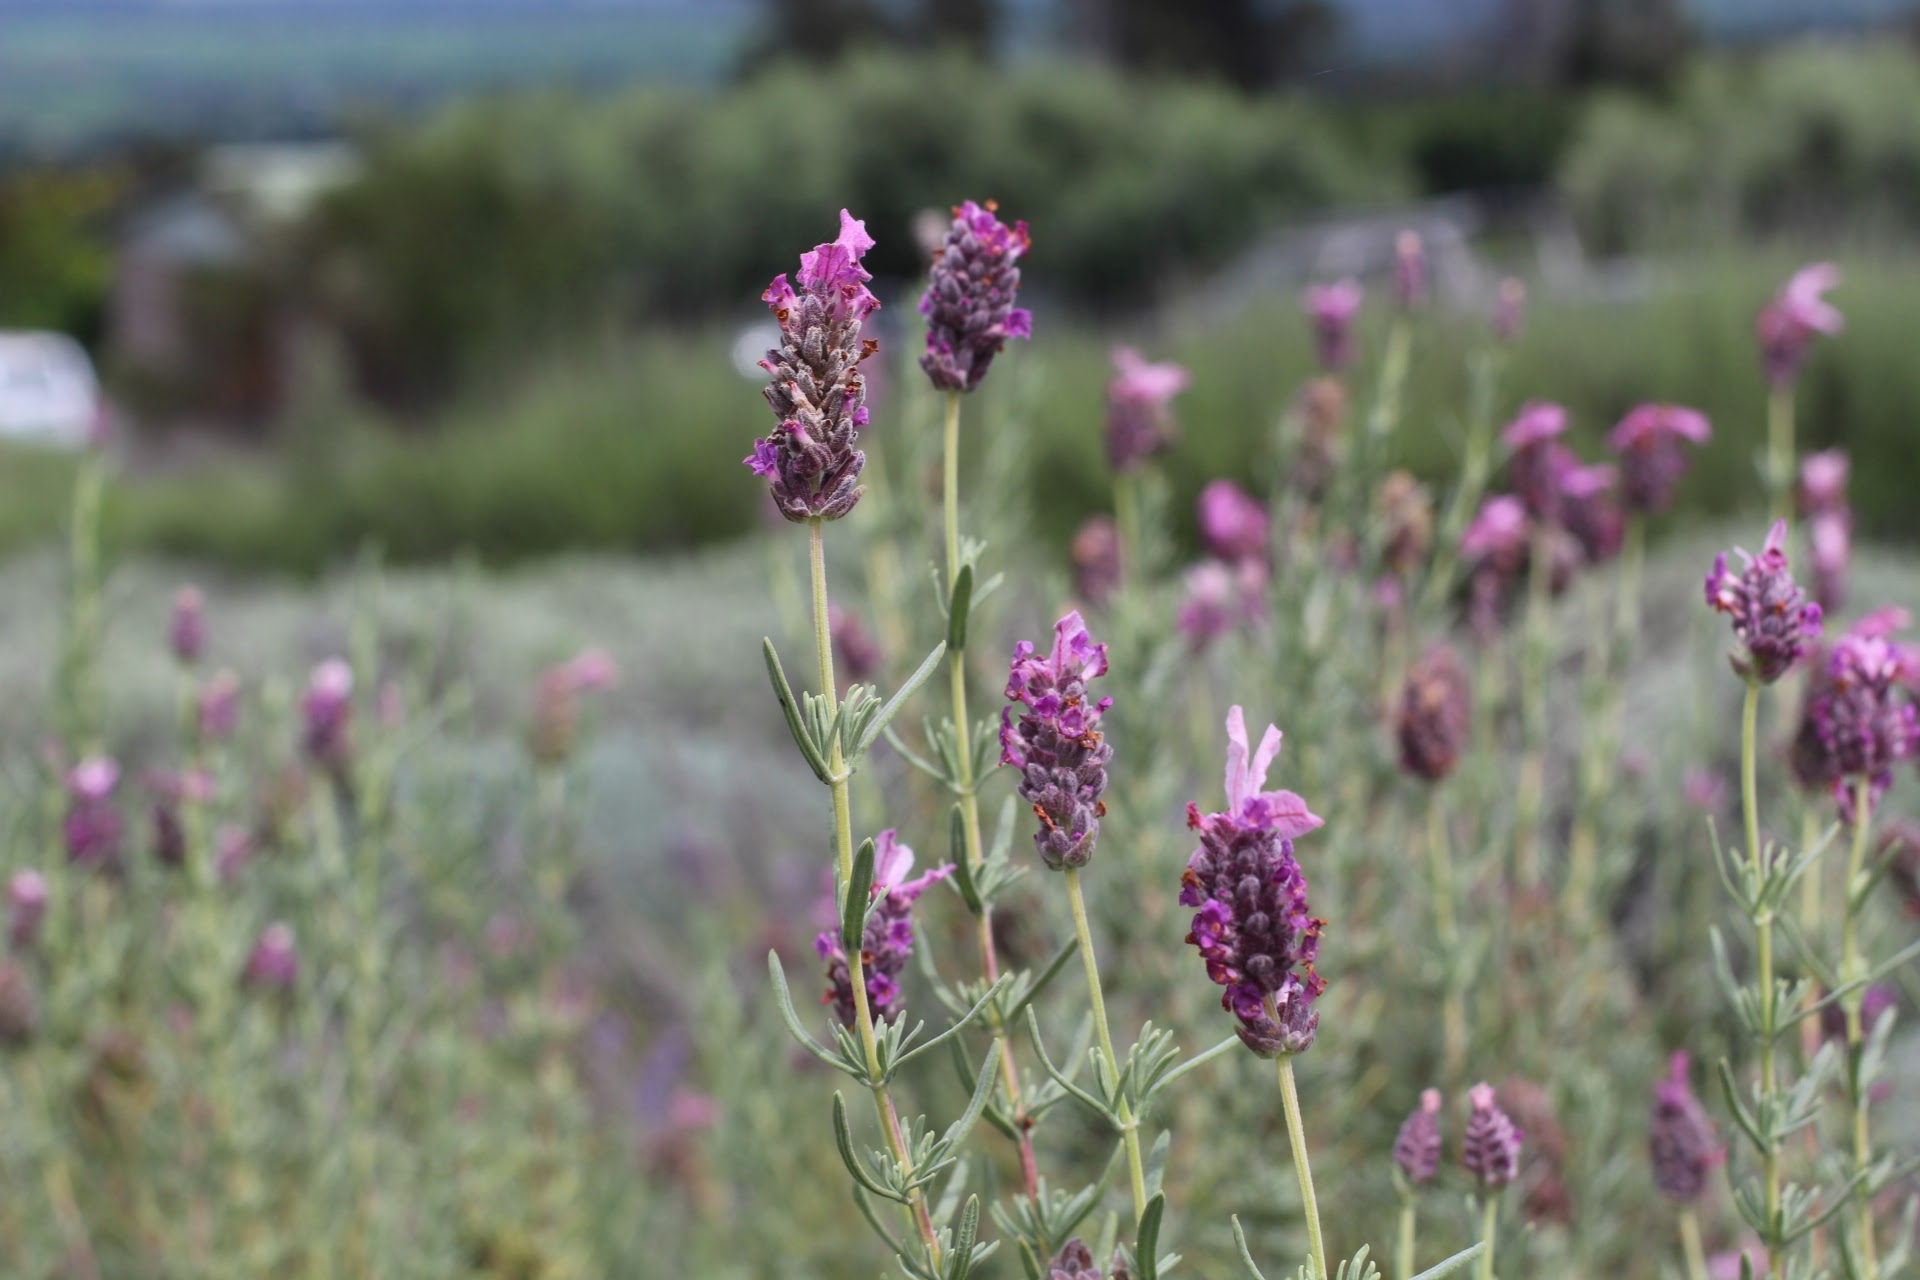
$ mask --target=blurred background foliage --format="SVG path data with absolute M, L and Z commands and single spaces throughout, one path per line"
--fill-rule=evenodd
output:
M 62 149 L 21 127 L 1 132 L 0 326 L 59 328 L 95 349 L 131 444 L 110 515 L 113 543 L 309 574 L 373 541 L 403 561 L 470 549 L 496 563 L 578 547 L 650 551 L 691 547 L 749 529 L 757 502 L 730 469 L 751 435 L 735 352 L 763 284 L 848 205 L 875 230 L 891 371 L 909 375 L 920 214 L 989 193 L 1036 228 L 1028 282 L 1044 332 L 1042 413 L 1029 428 L 1058 481 L 1041 527 L 1058 540 L 1104 491 L 1096 444 L 1106 346 L 1116 335 L 1163 348 L 1195 369 L 1197 437 L 1174 465 L 1182 496 L 1211 474 L 1238 474 L 1307 357 L 1303 327 L 1261 253 L 1289 228 L 1470 192 L 1481 262 L 1530 281 L 1539 329 L 1514 375 L 1597 433 L 1649 387 L 1704 408 L 1721 427 L 1700 488 L 1707 510 L 1731 507 L 1762 416 L 1741 328 L 1809 241 L 1845 249 L 1848 314 L 1888 316 L 1818 357 L 1807 392 L 1809 429 L 1857 449 L 1862 521 L 1879 535 L 1916 531 L 1876 461 L 1903 457 L 1914 371 L 1893 334 L 1915 273 L 1905 246 L 1920 219 L 1920 62 L 1904 41 L 1743 44 L 1699 39 L 1719 10 L 1647 0 L 1465 6 L 1455 26 L 1484 32 L 1473 61 L 1421 5 L 1404 6 L 1403 28 L 1438 44 L 1433 58 L 1364 61 L 1350 51 L 1386 27 L 1376 5 L 1216 5 L 1169 26 L 1157 5 L 1066 5 L 1070 40 L 1030 40 L 1049 5 L 786 0 L 715 7 L 728 55 L 665 19 L 651 31 L 693 59 L 675 76 L 528 49 L 520 91 L 477 93 L 494 78 L 418 78 L 401 94 L 369 58 L 283 131 L 343 130 L 355 154 L 351 174 L 286 217 L 239 219 L 248 254 L 191 270 L 179 309 L 190 356 L 159 370 L 119 349 L 109 322 L 140 216 L 196 185 L 198 140 L 256 136 L 246 126 L 105 114 Z M 8 449 L 0 477 L 0 547 L 19 547 L 58 532 L 44 480 L 66 464 Z M 1452 352 L 1478 327 L 1486 280 L 1452 298 L 1421 340 Z M 5 55 L 44 72 L 80 46 L 8 9 L 26 42 Z M 1458 404 L 1453 360 L 1421 361 L 1413 405 Z M 494 5 L 472 39 L 535 40 Z M 1449 458 L 1437 429 L 1404 460 L 1431 477 Z M 138 60 L 121 26 L 86 57 Z

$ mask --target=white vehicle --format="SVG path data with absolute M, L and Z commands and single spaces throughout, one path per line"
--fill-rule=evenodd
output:
M 99 385 L 89 357 L 79 344 L 65 335 L 45 332 L 0 332 L 0 439 L 33 442 L 67 448 L 82 448 L 93 438 L 103 407 Z

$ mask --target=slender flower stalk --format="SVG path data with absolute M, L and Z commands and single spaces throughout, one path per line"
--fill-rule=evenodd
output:
M 859 1037 L 868 1074 L 869 1086 L 887 1146 L 904 1175 L 911 1177 L 912 1166 L 895 1105 L 883 1080 L 861 953 L 855 949 L 846 956 L 849 986 L 854 1006 L 854 1026 Z M 808 522 L 810 571 L 814 611 L 814 629 L 822 697 L 826 700 L 829 723 L 838 708 L 824 548 L 824 520 L 816 517 Z M 852 883 L 854 854 L 851 830 L 850 778 L 838 736 L 833 736 L 828 756 L 836 858 L 841 884 Z M 931 1258 L 938 1265 L 941 1251 L 924 1195 L 915 1190 L 908 1212 Z
M 1795 273 L 1756 317 L 1755 330 L 1769 387 L 1767 483 L 1774 518 L 1783 520 L 1791 513 L 1792 489 L 1795 472 L 1794 439 L 1794 389 L 1808 352 L 1817 336 L 1838 334 L 1844 328 L 1844 317 L 1823 296 L 1839 283 L 1839 271 L 1829 263 L 1810 265 Z
M 1709 1280 L 1709 1273 L 1697 1215 L 1693 1207 L 1686 1207 L 1679 1212 L 1679 1226 L 1687 1272 L 1688 1280 Z
M 1329 1275 L 1315 1190 L 1293 1068 L 1293 1053 L 1282 1053 L 1276 1057 L 1276 1070 L 1288 1131 L 1293 1160 L 1299 1184 L 1308 1234 L 1309 1250 L 1314 1276 L 1325 1280 Z
M 1757 743 L 1757 713 L 1761 681 L 1751 674 L 1746 681 L 1741 723 L 1741 800 L 1747 859 L 1756 866 L 1764 860 L 1758 816 L 1756 757 Z M 1755 919 L 1761 1028 L 1760 1067 L 1762 1097 L 1773 1098 L 1778 1090 L 1775 1056 L 1776 995 L 1774 977 L 1771 913 Z M 1778 1142 L 1769 1137 L 1763 1149 L 1763 1182 L 1768 1221 L 1776 1221 L 1780 1209 L 1781 1183 Z M 1770 1267 L 1777 1280 L 1784 1274 L 1782 1252 L 1770 1242 Z
M 1853 831 L 1844 889 L 1841 979 L 1843 983 L 1863 982 L 1843 1000 L 1846 1040 L 1850 1065 L 1849 1099 L 1854 1174 L 1864 1177 L 1873 1162 L 1869 1120 L 1870 1090 L 1860 1076 L 1866 1031 L 1863 1010 L 1867 994 L 1865 963 L 1860 952 L 1858 933 L 1858 907 L 1865 874 L 1871 824 L 1873 777 L 1864 773 L 1853 779 Z M 1867 1276 L 1878 1276 L 1872 1197 L 1863 1190 L 1858 1194 L 1855 1209 L 1856 1244 Z
M 1103 990 L 1077 866 L 1067 865 L 1064 870 L 1078 948 L 1085 972 L 1098 1046 L 1114 1079 L 1119 1079 L 1120 1065 L 1116 1056 L 1104 1001 Z M 1147 1196 L 1137 1117 L 1133 1116 L 1126 1096 L 1122 1092 L 1116 1113 L 1126 1154 L 1130 1190 L 1136 1223 L 1147 1209 Z

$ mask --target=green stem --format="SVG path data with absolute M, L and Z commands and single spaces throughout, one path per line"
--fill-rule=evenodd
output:
M 954 783 L 960 799 L 967 865 L 977 875 L 984 863 L 977 780 L 974 776 L 966 682 L 966 655 L 963 647 L 951 646 L 948 652 L 952 717 L 955 728 L 956 777 Z M 1038 1194 L 1037 1167 L 1031 1138 L 1030 1119 L 1025 1112 L 1019 1075 L 1004 1021 L 997 1006 L 989 1010 L 989 1026 L 999 1050 L 1002 1083 L 1019 1137 L 1017 1141 L 1026 1195 Z M 961 395 L 956 391 L 948 392 L 944 428 L 943 493 L 945 549 L 949 590 L 958 577 L 961 565 L 958 507 L 958 468 Z M 984 980 L 990 985 L 1000 978 L 990 904 L 983 902 L 976 918 L 976 939 Z
M 1679 1216 L 1679 1227 L 1685 1259 L 1688 1280 L 1708 1280 L 1707 1266 L 1697 1216 L 1691 1207 L 1681 1209 Z
M 1415 1196 L 1410 1193 L 1403 1195 L 1399 1218 L 1398 1245 L 1396 1272 L 1398 1280 L 1412 1280 L 1415 1270 L 1417 1215 L 1417 1204 Z
M 1447 964 L 1443 997 L 1444 1077 L 1451 1083 L 1457 1081 L 1464 1064 L 1466 1045 L 1464 994 L 1455 975 L 1458 964 L 1458 931 L 1455 913 L 1453 870 L 1444 806 L 1440 791 L 1436 788 L 1429 793 L 1427 838 L 1429 850 L 1430 890 L 1437 942 Z
M 1104 1002 L 1102 985 L 1090 931 L 1078 869 L 1069 865 L 1064 870 L 1078 946 L 1085 970 L 1098 1044 L 1113 1079 L 1118 1080 L 1120 1071 L 1112 1040 Z M 1123 1094 L 1117 1101 L 1116 1115 L 1126 1150 L 1135 1222 L 1144 1214 L 1147 1198 L 1137 1122 Z
M 1844 984 L 1858 982 L 1867 972 L 1859 947 L 1857 902 L 1864 875 L 1871 819 L 1871 777 L 1863 775 L 1853 781 L 1854 829 L 1844 887 L 1840 980 Z M 1852 991 L 1843 1002 L 1852 1087 L 1849 1091 L 1855 1173 L 1862 1173 L 1870 1166 L 1872 1157 L 1869 1127 L 1869 1097 L 1859 1078 L 1865 1039 L 1863 1008 L 1866 993 L 1864 987 Z M 1878 1276 L 1871 1195 L 1861 1191 L 1855 1211 L 1858 1246 L 1866 1276 Z
M 1521 884 L 1530 888 L 1539 883 L 1541 872 L 1539 851 L 1540 829 L 1544 806 L 1550 637 L 1551 551 L 1544 533 L 1533 538 L 1530 561 L 1528 604 L 1522 634 L 1521 710 L 1523 755 L 1516 799 L 1516 873 Z
M 1791 387 L 1775 387 L 1769 396 L 1768 415 L 1769 452 L 1767 481 L 1770 493 L 1772 512 L 1775 519 L 1791 518 L 1794 469 L 1794 405 Z
M 1755 919 L 1761 1023 L 1760 1066 L 1762 1096 L 1771 1101 L 1777 1091 L 1775 1054 L 1776 1004 L 1773 958 L 1772 917 L 1770 909 Z M 1758 817 L 1756 756 L 1757 740 L 1757 711 L 1761 684 L 1749 677 L 1743 701 L 1741 738 L 1741 796 L 1747 855 L 1750 865 L 1760 867 L 1764 859 Z M 1781 1198 L 1779 1146 L 1770 1132 L 1763 1153 L 1763 1174 L 1769 1229 L 1767 1241 L 1770 1273 L 1777 1280 L 1784 1278 L 1784 1259 L 1778 1232 Z
M 1283 1053 L 1276 1059 L 1278 1080 L 1294 1163 L 1299 1183 L 1308 1233 L 1310 1254 L 1314 1277 L 1324 1280 L 1329 1276 L 1317 1204 L 1292 1063 L 1293 1055 Z
M 1497 1194 L 1489 1194 L 1483 1207 L 1481 1237 L 1486 1246 L 1480 1257 L 1478 1272 L 1480 1280 L 1494 1280 L 1495 1273 L 1494 1269 L 1497 1238 L 1499 1198 Z
M 862 958 L 857 948 L 847 947 L 849 981 L 855 1005 L 855 1024 L 865 1059 L 869 1086 L 887 1145 L 904 1178 L 912 1179 L 912 1163 L 887 1086 L 883 1082 L 872 1015 L 867 999 Z M 827 719 L 832 722 L 837 702 L 824 552 L 823 521 L 817 518 L 809 522 L 809 557 L 814 609 L 814 629 L 821 685 L 827 704 Z M 838 737 L 830 743 L 828 760 L 835 834 L 835 852 L 842 886 L 851 883 L 854 857 L 851 834 L 850 777 Z M 936 1268 L 940 1266 L 941 1250 L 923 1194 L 913 1191 L 908 1211 Z

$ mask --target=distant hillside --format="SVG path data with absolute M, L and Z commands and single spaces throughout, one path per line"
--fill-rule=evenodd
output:
M 730 64 L 752 7 L 748 0 L 631 0 L 576 4 L 561 0 L 211 0 L 168 4 L 0 0 L 0 147 L 16 152 L 58 152 L 135 134 L 205 134 L 228 138 L 282 137 L 324 131 L 355 108 L 408 109 L 463 91 L 508 85 L 607 84 L 642 78 L 693 80 L 712 78 Z

